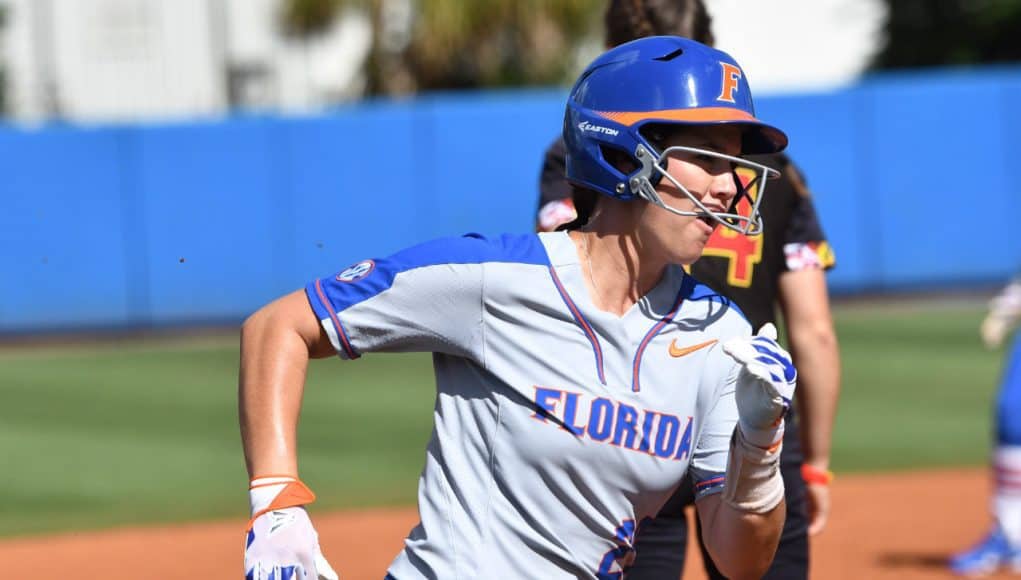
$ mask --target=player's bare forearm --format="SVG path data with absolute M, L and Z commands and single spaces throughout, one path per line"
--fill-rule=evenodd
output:
M 761 578 L 770 566 L 778 544 L 786 514 L 786 508 L 783 500 L 767 513 L 750 513 L 736 509 L 723 501 L 719 493 L 698 500 L 696 506 L 702 527 L 705 545 L 718 569 L 727 577 L 734 580 Z
M 270 475 L 297 475 L 296 434 L 306 372 L 310 357 L 327 356 L 333 352 L 302 292 L 298 291 L 287 295 L 263 307 L 244 322 L 241 334 L 241 358 L 239 376 L 239 418 L 246 463 L 250 477 Z
M 780 300 L 788 335 L 790 350 L 798 370 L 798 387 L 796 394 L 799 411 L 801 439 L 807 463 L 826 471 L 829 467 L 831 439 L 840 390 L 840 360 L 838 343 L 831 316 L 824 271 L 815 269 L 785 273 L 780 279 Z

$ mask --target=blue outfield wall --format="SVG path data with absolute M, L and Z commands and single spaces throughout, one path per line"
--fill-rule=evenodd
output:
M 544 149 L 560 130 L 564 90 L 431 95 L 410 101 L 364 103 L 313 117 L 237 117 L 215 122 L 87 128 L 55 125 L 36 129 L 0 127 L 0 332 L 237 321 L 268 300 L 365 257 L 378 256 L 429 238 L 468 232 L 527 231 L 533 229 L 539 167 Z M 872 77 L 844 91 L 759 98 L 759 116 L 788 130 L 792 156 L 807 174 L 823 224 L 836 250 L 839 266 L 828 276 L 833 290 L 840 293 L 989 283 L 1010 276 L 1021 259 L 1021 231 L 1013 224 L 1021 209 L 1021 186 L 1010 172 L 1021 145 L 1021 68 L 1003 68 Z

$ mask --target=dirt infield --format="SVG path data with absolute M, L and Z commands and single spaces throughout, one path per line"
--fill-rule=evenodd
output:
M 846 580 L 953 578 L 944 569 L 947 555 L 975 541 L 988 526 L 988 475 L 982 470 L 954 470 L 892 475 L 844 476 L 834 482 L 834 513 L 829 527 L 813 546 L 813 579 Z M 240 578 L 243 522 L 239 521 L 158 528 L 139 528 L 0 541 L 0 558 L 6 578 L 60 579 L 149 580 L 194 578 L 213 579 Z M 314 514 L 324 550 L 344 580 L 380 579 L 417 517 L 413 509 Z M 702 579 L 703 574 L 687 573 L 685 578 Z

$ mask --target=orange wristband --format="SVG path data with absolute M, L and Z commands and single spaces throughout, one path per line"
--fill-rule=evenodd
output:
M 801 470 L 802 479 L 809 484 L 829 485 L 834 478 L 834 475 L 832 471 L 820 469 L 808 464 L 803 464 Z
M 253 504 L 252 508 L 253 512 L 246 529 L 250 530 L 256 519 L 264 513 L 275 510 L 306 505 L 315 501 L 316 496 L 305 484 L 296 478 L 288 476 L 265 476 L 251 480 L 254 482 L 263 479 L 276 479 L 281 480 L 262 484 L 250 485 L 250 498 L 257 498 L 252 500 Z M 275 485 L 281 488 L 275 494 L 269 496 L 263 495 L 260 499 L 259 494 L 261 488 L 268 488 Z

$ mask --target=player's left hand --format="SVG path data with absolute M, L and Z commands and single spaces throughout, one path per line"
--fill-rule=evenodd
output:
M 809 513 L 809 527 L 808 531 L 810 536 L 815 536 L 823 531 L 828 521 L 831 505 L 830 489 L 829 485 L 817 483 L 809 483 L 806 485 L 807 493 L 807 506 Z
M 322 555 L 318 541 L 318 536 L 303 506 L 271 510 L 256 518 L 246 536 L 245 563 L 245 580 L 338 580 L 338 575 Z
M 739 415 L 739 425 L 746 440 L 750 443 L 762 448 L 772 447 L 779 442 L 783 434 L 783 418 L 790 406 L 795 390 L 797 373 L 790 356 L 776 341 L 778 332 L 772 323 L 766 323 L 754 337 L 733 338 L 723 344 L 723 350 L 742 365 L 737 383 L 735 396 Z

